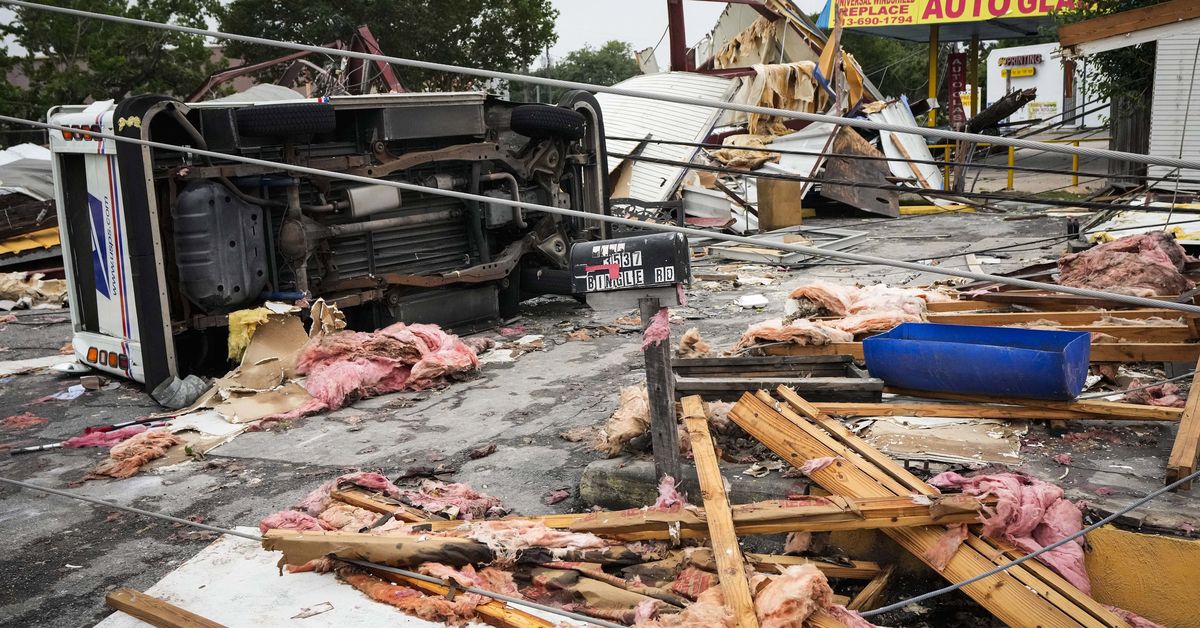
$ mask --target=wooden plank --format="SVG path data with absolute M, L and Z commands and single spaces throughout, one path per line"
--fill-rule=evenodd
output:
M 754 566 L 757 571 L 774 575 L 779 573 L 779 569 L 792 565 L 811 564 L 818 568 L 829 578 L 839 578 L 859 580 L 868 580 L 873 578 L 881 572 L 881 568 L 878 563 L 867 561 L 851 560 L 849 565 L 845 565 L 817 560 L 805 557 L 748 553 L 746 557 Z
M 1051 574 L 1053 586 L 1028 587 L 1016 574 L 1026 577 L 1030 572 L 1022 564 L 998 574 L 963 587 L 962 591 L 986 608 L 1002 621 L 1015 627 L 1100 625 L 1125 626 L 1125 622 L 1106 611 L 1094 611 L 1090 605 L 1080 604 L 1057 605 L 1043 594 L 1047 587 L 1057 591 L 1060 586 L 1073 589 L 1069 583 Z M 785 460 L 795 463 L 815 457 L 840 455 L 838 451 L 813 438 L 797 423 L 753 395 L 746 394 L 730 413 L 732 420 Z M 900 494 L 878 482 L 860 480 L 873 465 L 856 456 L 840 466 L 835 464 L 809 474 L 813 481 L 834 494 L 860 497 Z M 968 544 L 963 544 L 940 573 L 950 582 L 960 582 L 990 569 L 996 563 Z M 886 534 L 915 556 L 924 560 L 926 552 L 937 544 L 945 530 L 941 527 L 887 528 Z M 911 482 L 924 483 L 909 474 Z
M 500 600 L 490 599 L 486 602 L 476 605 L 475 609 L 485 623 L 500 628 L 553 628 L 555 624 L 515 608 Z M 387 581 L 416 589 L 435 596 L 447 597 L 451 592 L 447 586 L 381 570 L 367 569 L 371 574 Z
M 841 442 L 909 490 L 926 495 L 935 495 L 939 492 L 913 476 L 902 466 L 852 433 L 838 421 L 825 414 L 791 389 L 781 386 L 776 391 L 784 401 L 794 409 L 813 421 Z M 784 408 L 780 411 L 787 416 Z
M 988 303 L 971 300 L 957 300 L 955 301 L 933 302 L 927 303 L 927 311 L 931 313 L 944 313 L 992 309 L 998 307 L 997 305 Z
M 1200 344 L 1172 343 L 1103 343 L 1092 345 L 1090 361 L 1094 363 L 1101 362 L 1190 362 L 1200 359 Z M 862 343 L 851 342 L 849 343 L 832 343 L 823 346 L 779 345 L 764 347 L 763 351 L 769 355 L 849 355 L 859 359 L 863 359 Z
M 1120 12 L 1062 26 L 1058 30 L 1060 45 L 1065 48 L 1102 39 L 1131 33 L 1190 19 L 1200 18 L 1200 4 L 1192 0 L 1174 0 L 1169 2 Z
M 1007 325 L 1045 320 L 1055 321 L 1062 325 L 1096 325 L 1105 317 L 1132 319 L 1161 318 L 1169 320 L 1200 318 L 1200 314 L 1190 314 L 1172 310 L 1153 308 L 1144 308 L 1135 310 L 1117 311 L 1048 311 L 1038 312 L 936 313 L 928 314 L 928 322 L 973 325 Z
M 883 403 L 825 402 L 814 401 L 813 405 L 826 414 L 837 416 L 862 417 L 879 416 L 903 416 L 1027 420 L 1104 420 L 1109 418 L 1104 415 L 1073 411 L 1015 406 L 985 405 L 962 403 L 903 402 L 890 401 Z
M 105 597 L 105 601 L 108 606 L 149 624 L 161 628 L 224 628 L 224 625 L 205 618 L 156 597 L 151 596 L 131 588 L 122 588 L 109 592 Z
M 412 523 L 433 520 L 445 520 L 442 516 L 432 514 L 396 501 L 381 495 L 358 488 L 351 488 L 342 490 L 335 490 L 330 493 L 332 499 L 354 506 L 382 514 L 388 514 L 399 520 Z
M 885 392 L 912 397 L 966 401 L 981 403 L 1001 403 L 1056 410 L 1070 411 L 1102 416 L 1112 420 L 1163 421 L 1180 421 L 1185 409 L 1098 400 L 1060 401 L 952 393 L 933 391 L 920 391 L 886 386 Z
M 846 605 L 848 609 L 859 612 L 871 610 L 877 608 L 895 572 L 895 565 L 890 565 L 873 579 Z
M 745 563 L 734 527 L 732 516 L 712 439 L 708 429 L 707 418 L 700 396 L 690 396 L 682 400 L 684 421 L 689 437 L 703 498 L 710 540 L 726 605 L 733 614 L 734 625 L 740 628 L 758 628 L 749 582 L 745 569 Z
M 1198 372 L 1193 376 L 1192 384 L 1167 464 L 1166 483 L 1171 484 L 1195 472 L 1197 456 L 1200 451 L 1200 362 L 1197 366 Z M 1188 481 L 1176 490 L 1189 490 L 1192 483 Z
M 887 132 L 890 140 L 899 153 L 903 156 L 910 169 L 921 184 L 923 188 L 932 189 L 932 187 L 921 171 L 918 165 L 912 162 L 913 159 L 904 146 L 897 133 L 891 132 Z
M 643 349 L 645 363 L 650 415 L 650 428 L 656 475 L 659 480 L 665 475 L 680 479 L 681 471 L 677 422 L 675 412 L 674 374 L 671 369 L 671 342 L 668 338 L 656 344 L 651 344 Z M 641 298 L 639 304 L 643 333 L 650 326 L 655 315 L 666 310 L 657 298 Z

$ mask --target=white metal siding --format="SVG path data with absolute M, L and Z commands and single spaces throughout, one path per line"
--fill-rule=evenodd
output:
M 1200 160 L 1200 86 L 1195 86 L 1200 70 L 1197 53 L 1200 48 L 1200 33 L 1193 30 L 1158 40 L 1154 82 L 1149 154 L 1154 156 Z M 1151 177 L 1170 177 L 1165 181 L 1155 184 L 1159 191 L 1175 189 L 1173 168 L 1165 166 L 1150 166 L 1148 172 Z M 1178 176 L 1185 179 L 1200 179 L 1200 170 L 1182 170 Z M 1179 189 L 1200 190 L 1200 184 L 1182 183 Z
M 690 142 L 701 142 L 708 136 L 721 110 L 712 108 L 601 93 L 595 95 L 600 104 L 607 136 L 612 136 Z M 673 72 L 637 76 L 620 83 L 619 87 L 653 93 L 726 101 L 732 97 L 736 81 L 702 74 Z M 630 196 L 645 201 L 667 201 L 677 188 L 685 170 L 679 167 L 647 162 L 634 162 L 630 183 Z M 694 147 L 659 144 L 650 142 L 640 155 L 675 161 L 691 161 L 698 150 Z M 609 154 L 631 154 L 639 142 L 628 141 L 607 141 Z M 608 166 L 611 173 L 621 162 L 621 157 L 609 157 Z

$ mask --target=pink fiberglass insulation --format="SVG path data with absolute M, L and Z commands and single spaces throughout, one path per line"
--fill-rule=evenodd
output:
M 1035 551 L 1082 529 L 1082 514 L 1078 507 L 1063 498 L 1063 492 L 1061 488 L 1034 478 L 1013 473 L 985 474 L 965 477 L 953 472 L 945 472 L 931 479 L 928 483 L 939 488 L 957 488 L 967 494 L 981 498 L 995 496 L 998 500 L 994 508 L 983 507 L 983 531 L 985 535 L 1005 539 L 1027 552 Z M 1082 539 L 1077 539 L 1038 556 L 1038 560 L 1048 566 L 1083 592 L 1090 595 L 1090 581 L 1085 568 Z
M 807 475 L 825 468 L 842 459 L 839 455 L 832 457 L 824 457 L 809 459 L 798 467 L 799 471 Z
M 911 322 L 921 322 L 925 320 L 922 315 L 909 313 L 898 310 L 886 310 L 853 314 L 836 321 L 829 321 L 828 325 L 853 335 L 877 331 L 884 331 L 889 330 L 902 323 Z
M 326 531 L 334 529 L 315 517 L 299 511 L 290 510 L 275 513 L 261 520 L 259 524 L 260 531 L 265 534 L 268 530 L 277 529 L 312 531 Z
M 143 466 L 151 461 L 166 455 L 167 450 L 184 442 L 167 430 L 147 430 L 113 446 L 109 453 L 109 458 L 99 464 L 87 477 L 95 479 L 104 476 L 118 478 L 127 478 L 136 474 Z
M 785 325 L 780 319 L 772 319 L 749 327 L 733 349 L 738 350 L 763 343 L 786 342 L 806 346 L 820 346 L 842 342 L 852 342 L 854 338 L 852 334 L 822 322 L 813 322 L 806 319 L 800 319 Z
M 1179 294 L 1191 288 L 1193 284 L 1182 273 L 1187 255 L 1171 234 L 1161 231 L 1128 236 L 1079 253 L 1064 256 L 1058 260 L 1058 283 L 1062 285 L 1107 290 L 1149 296 Z
M 758 587 L 754 600 L 755 613 L 758 619 L 760 628 L 788 628 L 805 625 L 806 621 L 816 612 L 824 612 L 832 614 L 851 628 L 869 628 L 874 625 L 832 602 L 833 592 L 825 575 L 812 564 L 787 567 L 779 576 L 770 577 L 768 583 Z
M 854 303 L 857 299 L 859 290 L 853 286 L 843 286 L 822 280 L 818 280 L 794 289 L 789 296 L 793 299 L 806 299 L 818 305 L 833 315 L 844 316 L 849 314 Z
M 419 566 L 417 570 L 421 574 L 439 578 L 448 581 L 452 581 L 464 587 L 473 587 L 518 598 L 523 597 L 514 582 L 512 573 L 491 567 L 486 567 L 478 571 L 471 565 L 467 565 L 459 569 L 443 564 L 426 562 Z
M 1134 613 L 1112 606 L 1105 606 L 1105 608 L 1112 612 L 1128 624 L 1130 628 L 1165 628 L 1164 626 L 1149 620 Z
M 658 486 L 658 497 L 655 503 L 650 509 L 665 512 L 678 510 L 687 503 L 677 489 L 677 481 L 672 477 L 668 475 L 664 475 Z
M 381 474 L 370 472 L 357 472 L 343 475 L 322 484 L 307 495 L 295 508 L 312 516 L 317 516 L 329 506 L 332 491 L 342 485 L 351 484 L 392 497 L 398 497 L 402 491 Z
M 400 497 L 414 506 L 432 513 L 448 515 L 453 519 L 473 519 L 491 516 L 502 516 L 507 513 L 500 499 L 477 491 L 469 485 L 461 483 L 446 483 L 430 480 L 422 482 L 417 490 L 408 489 L 399 492 Z
M 423 390 L 478 370 L 479 364 L 476 353 L 456 336 L 447 334 L 435 325 L 398 323 L 372 333 L 344 331 L 324 335 L 308 342 L 297 361 L 297 373 L 306 376 L 304 388 L 329 409 L 341 408 L 349 399 L 383 394 L 406 389 Z
M 332 503 L 318 515 L 317 519 L 332 529 L 347 532 L 358 532 L 370 527 L 381 518 L 381 514 L 358 507 L 342 503 Z
M 934 569 L 939 572 L 944 570 L 963 542 L 967 539 L 969 532 L 966 524 L 952 524 L 946 526 L 946 532 L 941 535 L 936 543 L 922 555 Z
M 1131 403 L 1167 407 L 1173 407 L 1182 408 L 1186 406 L 1186 395 L 1180 397 L 1180 389 L 1174 383 L 1164 383 L 1164 384 L 1143 389 L 1129 392 L 1124 395 L 1124 401 Z M 1135 378 L 1130 384 L 1130 388 L 1138 388 L 1143 385 Z
M 667 308 L 661 308 L 652 317 L 650 323 L 643 331 L 643 336 L 642 349 L 644 350 L 651 346 L 657 346 L 663 342 L 668 340 L 670 336 L 669 317 L 669 313 Z
M 7 430 L 15 431 L 29 429 L 47 424 L 48 419 L 34 415 L 28 411 L 20 414 L 7 417 L 0 421 L 0 427 Z
M 63 447 L 70 448 L 97 447 L 110 447 L 145 431 L 150 428 L 144 425 L 133 425 L 105 432 L 94 432 L 73 437 L 63 442 Z
M 661 615 L 657 617 L 650 617 L 646 609 L 640 609 L 635 613 L 636 625 L 639 628 L 731 628 L 734 624 L 732 615 L 725 605 L 721 587 L 714 586 L 701 593 L 695 602 L 679 613 Z
M 568 549 L 574 550 L 587 549 L 602 549 L 610 544 L 592 533 L 577 533 L 549 528 L 540 521 L 512 519 L 471 522 L 450 532 L 457 536 L 465 536 L 485 544 L 494 551 L 500 554 L 509 554 L 516 551 L 531 548 Z

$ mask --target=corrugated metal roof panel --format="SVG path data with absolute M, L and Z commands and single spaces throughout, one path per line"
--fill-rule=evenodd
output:
M 633 137 L 689 142 L 701 142 L 707 137 L 722 112 L 718 109 L 602 93 L 596 95 L 603 113 L 606 134 L 610 136 Z M 733 95 L 737 81 L 695 73 L 671 72 L 636 76 L 620 83 L 619 87 L 653 93 L 728 101 Z M 629 195 L 640 200 L 655 202 L 668 200 L 677 188 L 686 169 L 680 167 L 644 162 L 634 162 L 632 170 Z M 698 151 L 695 147 L 649 143 L 642 152 L 644 156 L 677 161 L 691 161 Z M 631 154 L 638 145 L 634 141 L 608 141 L 607 146 L 610 153 Z M 611 173 L 621 162 L 622 157 L 609 157 L 608 167 Z
M 1187 158 L 1200 155 L 1200 89 L 1194 89 L 1197 72 L 1200 68 L 1197 61 L 1200 53 L 1200 33 L 1185 33 L 1158 40 L 1157 44 L 1149 154 L 1162 157 Z M 1166 179 L 1155 186 L 1160 190 L 1175 189 L 1175 177 L 1186 179 L 1200 179 L 1200 170 L 1176 170 L 1170 167 L 1153 165 L 1148 168 L 1148 176 Z M 1193 191 L 1200 189 L 1198 184 L 1180 183 L 1178 189 Z

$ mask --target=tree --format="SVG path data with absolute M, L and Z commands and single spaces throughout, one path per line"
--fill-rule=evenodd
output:
M 6 80 L 0 91 L 4 109 L 20 117 L 42 119 L 50 106 L 65 104 L 81 104 L 91 100 L 118 99 L 137 93 L 157 93 L 171 95 L 186 95 L 217 67 L 203 37 L 91 19 L 84 19 L 20 7 L 11 7 L 17 17 L 9 23 L 0 25 L 0 35 L 8 37 L 25 52 L 14 56 L 0 51 L 0 71 L 11 77 L 17 69 L 27 78 L 27 85 L 15 85 Z M 63 3 L 74 8 L 153 21 L 205 28 L 209 17 L 217 15 L 221 8 L 219 0 L 75 0 Z
M 587 45 L 580 49 L 568 53 L 561 62 L 531 72 L 536 76 L 576 82 L 610 86 L 641 73 L 630 43 L 612 40 L 597 49 Z M 515 99 L 531 101 L 536 99 L 536 94 L 541 93 L 543 102 L 555 102 L 564 90 L 543 88 L 539 91 L 527 83 L 512 87 Z
M 843 29 L 841 43 L 843 50 L 852 54 L 862 68 L 865 75 L 885 97 L 907 96 L 911 100 L 923 99 L 927 96 L 928 74 L 928 43 L 910 42 L 859 32 L 854 29 Z
M 1156 47 L 1152 42 L 1094 54 L 1087 58 L 1089 66 L 1089 80 L 1084 86 L 1090 100 L 1096 97 L 1118 103 L 1131 110 L 1148 109 L 1155 70 Z M 1078 22 L 1106 15 L 1157 4 L 1164 0 L 1093 0 L 1085 3 L 1077 3 L 1077 9 L 1062 12 L 1056 15 L 1056 21 L 1059 26 Z
M 554 25 L 558 13 L 548 0 L 454 0 L 364 1 L 350 2 L 331 0 L 234 0 L 227 8 L 221 20 L 222 31 L 317 45 L 349 39 L 360 24 L 370 26 L 384 54 L 417 60 L 504 71 L 515 71 L 526 68 L 542 49 L 556 40 Z M 396 74 L 407 89 L 437 91 L 478 88 L 482 82 L 474 77 L 396 66 Z M 226 44 L 226 54 L 252 63 L 287 54 L 284 49 L 231 41 Z

